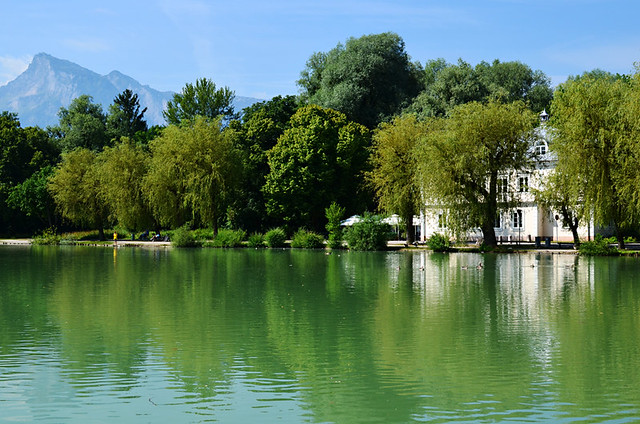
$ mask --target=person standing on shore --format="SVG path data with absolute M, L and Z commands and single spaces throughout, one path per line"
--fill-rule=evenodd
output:
M 113 235 L 114 246 L 117 246 L 117 239 L 118 235 L 117 232 L 114 232 Z

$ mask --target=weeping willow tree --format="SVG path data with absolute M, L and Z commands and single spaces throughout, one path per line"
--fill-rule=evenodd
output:
M 535 135 L 533 130 L 537 121 L 536 115 L 527 108 L 523 101 L 505 104 L 490 100 L 487 104 L 473 102 L 454 107 L 447 118 L 434 118 L 427 132 L 418 145 L 416 156 L 418 164 L 417 177 L 426 203 L 447 210 L 448 225 L 459 233 L 475 228 L 482 229 L 485 245 L 497 246 L 494 227 L 495 219 L 499 212 L 509 210 L 515 198 L 499 196 L 498 179 L 506 173 L 529 171 L 533 166 L 530 144 Z
M 109 205 L 112 219 L 129 230 L 137 231 L 152 227 L 154 223 L 149 205 L 144 194 L 143 179 L 147 172 L 150 156 L 148 152 L 141 146 L 134 143 L 126 137 L 112 147 L 107 147 L 97 156 L 97 168 L 101 189 L 101 193 Z
M 221 221 L 224 217 L 239 176 L 239 159 L 231 141 L 221 130 L 220 120 L 213 121 L 198 116 L 194 120 L 180 126 L 171 125 L 164 130 L 161 136 L 150 142 L 151 158 L 148 172 L 144 179 L 145 192 L 154 214 L 161 224 L 176 227 L 190 221 L 195 225 L 209 226 L 216 233 Z
M 572 177 L 563 171 L 555 168 L 542 183 L 541 187 L 532 189 L 535 196 L 536 201 L 542 206 L 552 210 L 559 211 L 562 221 L 563 226 L 569 228 L 572 234 L 574 245 L 577 248 L 581 242 L 579 236 L 578 229 L 580 222 L 590 217 L 589 211 L 585 209 L 584 204 L 581 200 L 583 197 L 584 182 Z
M 96 153 L 86 148 L 79 148 L 63 154 L 61 163 L 50 178 L 48 186 L 56 205 L 62 216 L 77 225 L 85 226 L 99 230 L 100 239 L 104 240 L 104 227 L 108 224 L 109 208 L 102 191 L 97 168 Z
M 564 83 L 557 89 L 551 108 L 554 139 L 551 147 L 558 155 L 558 171 L 571 176 L 573 180 L 580 181 L 580 185 L 570 184 L 566 187 L 582 204 L 584 208 L 592 213 L 595 223 L 604 226 L 613 225 L 620 249 L 624 247 L 624 234 L 638 222 L 639 201 L 637 192 L 639 188 L 637 175 L 640 168 L 640 152 L 637 146 L 639 120 L 638 115 L 639 84 L 638 77 L 616 76 L 604 73 L 589 73 Z
M 640 64 L 636 64 L 637 70 L 631 81 L 633 89 L 631 91 L 629 100 L 625 109 L 625 118 L 628 123 L 628 127 L 630 132 L 629 142 L 624 150 L 626 157 L 625 165 L 627 170 L 624 175 L 627 177 L 620 183 L 620 192 L 623 197 L 627 199 L 626 204 L 628 213 L 634 216 L 634 224 L 637 226 L 640 220 L 640 171 L 640 141 L 640 100 Z
M 428 125 L 418 121 L 413 114 L 395 118 L 392 122 L 383 124 L 374 132 L 372 150 L 370 161 L 372 170 L 366 173 L 367 181 L 374 189 L 380 208 L 388 213 L 396 213 L 403 219 L 408 243 L 413 243 L 414 239 L 412 228 L 413 216 L 420 212 L 420 189 L 416 179 L 416 173 L 418 165 L 415 156 L 416 147 L 420 138 L 426 133 Z

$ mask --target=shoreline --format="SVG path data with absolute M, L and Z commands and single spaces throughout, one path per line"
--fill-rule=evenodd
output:
M 171 242 L 159 241 L 120 240 L 119 240 L 118 240 L 117 245 L 118 247 L 122 246 L 131 247 L 171 247 Z M 114 241 L 92 241 L 88 240 L 86 241 L 79 241 L 65 242 L 58 245 L 59 246 L 77 246 L 100 247 L 114 247 Z M 32 239 L 0 239 L 0 246 L 4 245 L 9 246 L 9 245 L 18 246 L 33 246 Z
M 475 246 L 454 247 L 450 253 L 458 252 L 463 253 L 501 253 L 505 254 L 522 253 L 547 253 L 570 254 L 577 254 L 577 250 L 561 247 L 548 249 L 536 249 L 532 247 L 513 244 L 503 244 L 498 246 L 502 249 L 497 252 L 479 252 Z M 172 248 L 171 241 L 150 241 L 128 240 L 118 240 L 117 247 L 161 248 Z M 413 246 L 407 246 L 405 241 L 388 241 L 388 247 L 389 251 L 431 251 L 424 244 Z M 104 240 L 106 241 L 78 241 L 66 242 L 59 245 L 66 246 L 107 247 L 115 247 L 112 241 Z M 0 246 L 33 246 L 32 239 L 28 238 L 22 239 L 0 239 Z
M 498 244 L 498 251 L 480 251 L 477 247 L 473 245 L 453 247 L 451 250 L 444 253 L 482 253 L 509 254 L 529 254 L 534 253 L 576 255 L 580 253 L 571 246 L 561 242 L 558 246 L 541 248 L 537 248 L 533 245 L 518 243 L 504 244 Z M 116 247 L 112 241 L 74 241 L 62 243 L 56 246 L 111 247 L 156 248 L 173 248 L 171 241 L 151 241 L 129 240 L 119 240 Z M 388 251 L 432 251 L 424 244 L 420 244 L 416 246 L 407 246 L 405 241 L 398 240 L 388 242 Z M 32 239 L 28 238 L 20 239 L 0 239 L 0 246 L 33 246 Z M 633 248 L 621 251 L 620 254 L 614 256 L 627 257 L 640 257 L 640 243 L 633 243 Z

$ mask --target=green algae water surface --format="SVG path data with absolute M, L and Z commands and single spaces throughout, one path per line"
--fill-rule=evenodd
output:
M 0 248 L 0 422 L 102 423 L 201 422 L 245 423 L 250 422 L 312 423 L 503 422 L 619 423 L 640 421 L 640 260 L 632 258 L 581 258 L 571 255 L 525 254 L 521 255 L 437 254 L 425 252 L 362 253 L 289 250 L 163 250 L 33 246 Z

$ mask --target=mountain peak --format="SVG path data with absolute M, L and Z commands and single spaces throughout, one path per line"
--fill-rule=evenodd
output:
M 49 54 L 45 52 L 40 52 L 33 57 L 33 61 L 42 60 L 47 60 L 56 59 L 56 58 Z
M 167 101 L 171 99 L 172 93 L 154 90 L 147 86 L 143 86 L 134 79 L 114 70 L 108 76 L 103 76 L 70 61 L 58 58 L 46 53 L 39 53 L 34 56 L 27 70 L 5 86 L 0 87 L 0 111 L 5 110 L 17 113 L 22 125 L 27 126 L 37 125 L 43 127 L 57 124 L 58 120 L 57 114 L 61 107 L 68 107 L 72 100 L 84 94 L 92 96 L 95 103 L 100 103 L 106 112 L 115 97 L 127 88 L 138 94 L 141 106 L 148 108 L 145 117 L 150 125 L 160 125 L 164 123 L 162 112 Z
M 59 71 L 68 70 L 76 70 L 74 71 L 82 70 L 86 72 L 92 72 L 87 69 L 81 67 L 81 66 L 67 60 L 57 58 L 53 56 L 46 53 L 39 53 L 34 56 L 32 61 L 27 71 L 31 68 L 35 68 L 46 67 L 54 69 Z
M 32 60 L 32 64 L 35 63 L 39 63 L 44 61 L 48 61 L 55 60 L 56 58 L 49 54 L 44 52 L 40 52 L 34 56 Z
M 149 125 L 161 125 L 165 123 L 162 113 L 167 103 L 173 96 L 173 92 L 160 92 L 140 83 L 135 79 L 115 70 L 103 76 L 68 60 L 60 59 L 46 53 L 37 53 L 28 68 L 14 80 L 0 87 L 0 111 L 16 112 L 22 125 L 44 127 L 58 124 L 58 113 L 61 107 L 68 107 L 72 100 L 82 95 L 90 95 L 95 103 L 101 104 L 105 112 L 112 103 L 115 97 L 126 89 L 129 89 L 138 95 L 141 108 L 148 108 L 145 117 Z M 254 103 L 259 99 L 236 97 L 234 106 L 239 110 Z

